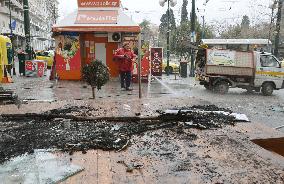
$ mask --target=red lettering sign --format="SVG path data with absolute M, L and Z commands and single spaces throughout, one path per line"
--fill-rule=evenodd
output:
M 77 16 L 75 23 L 76 24 L 116 24 L 117 22 L 117 20 L 118 12 L 114 10 L 115 11 L 106 11 L 108 10 L 102 11 L 87 11 L 79 10 Z
M 78 0 L 78 7 L 81 8 L 85 8 L 89 7 L 87 8 L 94 7 L 119 7 L 120 3 L 120 0 Z
M 150 53 L 151 51 L 150 57 L 151 55 L 151 72 L 152 76 L 162 76 L 162 70 L 163 54 L 163 48 L 157 47 L 153 48 L 151 48 Z

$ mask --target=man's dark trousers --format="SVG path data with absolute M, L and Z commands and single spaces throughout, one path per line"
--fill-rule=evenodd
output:
M 131 71 L 122 71 L 120 72 L 121 82 L 121 88 L 126 88 L 127 90 L 130 86 L 131 80 Z

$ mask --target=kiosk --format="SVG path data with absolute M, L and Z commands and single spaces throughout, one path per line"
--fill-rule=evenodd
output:
M 139 25 L 133 22 L 128 16 L 124 14 L 120 6 L 120 0 L 78 0 L 78 9 L 53 27 L 53 35 L 56 41 L 55 64 L 56 62 L 55 69 L 60 80 L 81 80 L 81 68 L 85 65 L 96 59 L 101 60 L 109 69 L 111 77 L 118 77 L 119 73 L 117 63 L 113 61 L 113 55 L 115 50 L 121 46 L 123 42 L 128 41 L 133 48 L 138 46 L 138 34 L 140 33 L 140 29 Z

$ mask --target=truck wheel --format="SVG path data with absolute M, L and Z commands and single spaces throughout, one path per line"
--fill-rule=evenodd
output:
M 212 85 L 208 84 L 207 82 L 205 85 L 204 83 L 204 87 L 207 89 L 205 90 L 212 90 Z
M 272 95 L 274 88 L 273 84 L 271 83 L 264 83 L 262 86 L 261 91 L 264 96 L 268 96 Z
M 218 82 L 217 84 L 215 84 L 214 88 L 214 92 L 222 94 L 226 94 L 228 92 L 229 88 L 229 84 L 228 83 L 224 81 L 222 81 Z

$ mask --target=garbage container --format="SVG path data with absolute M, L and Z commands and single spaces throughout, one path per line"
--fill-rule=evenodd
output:
M 180 62 L 180 74 L 182 78 L 187 78 L 187 68 L 188 62 Z
M 25 62 L 28 58 L 28 55 L 25 53 L 20 53 L 18 54 L 19 68 L 19 74 L 25 76 Z

